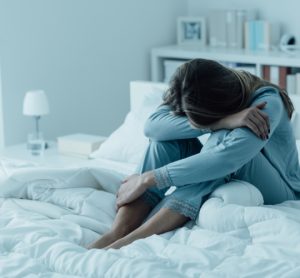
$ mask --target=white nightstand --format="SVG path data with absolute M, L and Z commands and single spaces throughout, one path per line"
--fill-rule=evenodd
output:
M 38 156 L 32 155 L 28 149 L 27 150 L 26 144 L 21 144 L 7 147 L 0 152 L 0 158 L 15 159 L 17 160 L 28 161 L 41 166 L 65 168 L 68 167 L 74 167 L 88 163 L 89 160 L 87 159 L 59 154 L 57 148 L 57 144 L 54 142 L 49 142 L 49 148 L 47 148 L 42 156 Z

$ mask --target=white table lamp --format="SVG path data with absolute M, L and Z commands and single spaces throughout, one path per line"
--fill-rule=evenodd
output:
M 24 101 L 23 104 L 23 114 L 29 116 L 33 116 L 35 120 L 36 126 L 36 136 L 38 136 L 39 132 L 39 121 L 41 117 L 41 116 L 45 115 L 49 113 L 49 106 L 47 97 L 44 91 L 42 90 L 37 90 L 33 91 L 28 91 L 25 95 Z

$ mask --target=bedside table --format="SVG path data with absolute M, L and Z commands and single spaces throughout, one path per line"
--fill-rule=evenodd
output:
M 89 159 L 82 158 L 69 156 L 58 153 L 57 146 L 56 142 L 48 142 L 48 148 L 44 152 L 43 156 L 36 156 L 31 154 L 27 147 L 25 143 L 7 147 L 0 151 L 0 158 L 4 158 L 14 160 L 20 160 L 30 162 L 38 166 L 44 166 L 58 168 L 76 167 L 81 165 L 88 164 Z

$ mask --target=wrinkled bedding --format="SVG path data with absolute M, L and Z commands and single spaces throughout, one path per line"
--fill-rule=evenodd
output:
M 290 201 L 274 206 L 247 207 L 231 204 L 225 204 L 223 200 L 218 198 L 211 198 L 202 207 L 197 225 L 192 228 L 184 227 L 159 236 L 155 235 L 135 242 L 118 250 L 88 250 L 84 247 L 109 229 L 115 215 L 115 193 L 123 176 L 117 172 L 95 167 L 64 169 L 49 169 L 32 167 L 20 164 L 4 167 L 2 162 L 0 177 L 0 277 L 152 277 L 287 277 L 300 277 L 300 201 Z

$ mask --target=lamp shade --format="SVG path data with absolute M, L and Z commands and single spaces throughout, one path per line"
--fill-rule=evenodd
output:
M 49 106 L 47 97 L 44 91 L 42 90 L 36 90 L 34 91 L 28 91 L 25 95 L 24 101 L 23 104 L 23 113 L 24 115 L 33 116 L 40 116 L 45 115 L 49 113 Z

